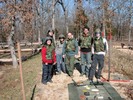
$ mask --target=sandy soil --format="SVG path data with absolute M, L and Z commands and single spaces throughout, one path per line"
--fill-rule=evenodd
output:
M 63 73 L 59 75 L 55 75 L 52 80 L 53 80 L 53 83 L 48 83 L 47 85 L 41 84 L 43 83 L 38 83 L 37 86 L 37 94 L 35 96 L 35 100 L 69 100 L 68 91 L 68 84 L 71 83 L 72 83 L 72 79 L 66 74 Z M 73 79 L 77 82 L 84 81 L 88 79 L 84 76 L 82 77 L 79 77 L 80 73 L 76 70 L 74 72 L 74 77 Z
M 61 75 L 55 75 L 52 80 L 53 80 L 53 83 L 49 83 L 46 85 L 45 85 L 41 83 L 37 83 L 37 86 L 35 96 L 35 98 L 34 96 L 35 100 L 69 100 L 68 88 L 68 84 L 71 83 L 72 83 L 72 82 L 71 78 L 66 75 L 67 74 L 62 73 Z M 125 95 L 124 91 L 125 87 L 122 87 L 118 84 L 123 84 L 127 85 L 131 83 L 128 82 L 124 83 L 113 82 L 110 82 L 113 87 L 118 91 L 119 94 L 120 92 L 121 97 L 126 99 L 127 100 L 132 100 L 130 99 Z M 74 72 L 74 77 L 73 79 L 77 82 L 79 82 L 87 80 L 87 78 L 85 76 L 81 77 L 79 77 L 80 73 L 76 70 Z M 105 78 L 107 75 L 105 72 L 104 74 Z M 39 76 L 40 78 L 41 81 L 41 72 Z
M 130 86 L 128 85 L 133 84 L 133 82 L 131 81 L 129 82 L 111 82 L 109 83 L 113 86 L 111 87 L 114 87 L 116 90 L 121 96 L 123 98 L 126 100 L 133 100 L 131 99 L 127 96 L 126 90 L 127 92 L 127 86 Z

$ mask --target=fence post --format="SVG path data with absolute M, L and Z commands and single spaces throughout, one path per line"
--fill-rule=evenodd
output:
M 21 92 L 22 90 L 23 100 L 26 100 L 25 93 L 24 84 L 23 79 L 22 66 L 21 53 L 21 49 L 19 41 L 17 44 L 18 51 L 19 63 L 19 67 L 20 75 L 21 87 L 22 89 Z

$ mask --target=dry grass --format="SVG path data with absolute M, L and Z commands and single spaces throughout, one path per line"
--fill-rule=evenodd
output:
M 133 87 L 132 89 L 133 85 L 132 82 L 128 85 L 122 84 L 118 84 L 119 87 L 124 88 L 124 92 L 125 90 L 124 94 L 129 98 L 132 100 L 133 100 Z
M 12 66 L 7 65 L 9 66 L 4 66 L 2 67 L 1 65 L 1 70 L 4 74 L 2 78 L 0 80 L 0 100 L 22 100 L 21 87 L 20 83 L 20 79 L 19 68 L 17 69 L 13 69 L 11 68 Z M 33 57 L 25 62 L 22 63 L 23 69 L 23 75 L 25 88 L 26 100 L 30 100 L 30 98 L 31 98 L 34 86 L 36 83 L 36 79 L 38 74 L 41 70 L 42 65 L 41 64 L 41 58 L 40 54 L 38 55 L 37 55 Z
M 132 75 L 133 71 L 133 55 L 132 55 L 128 53 L 126 53 L 122 51 L 120 51 L 114 48 L 111 48 L 111 72 L 113 73 L 117 72 L 125 75 L 130 79 L 132 80 L 133 78 L 133 73 Z M 108 66 L 108 56 L 107 54 L 105 61 L 105 66 Z M 104 69 L 106 70 L 109 68 L 107 67 Z
M 1 65 L 0 69 L 0 73 L 2 70 L 4 74 L 1 78 L 0 76 L 0 100 L 22 100 L 22 96 L 20 91 L 21 89 L 20 80 L 19 69 L 11 69 L 11 66 L 6 66 L 2 67 Z M 37 78 L 41 71 L 42 66 L 41 61 L 41 56 L 40 54 L 33 57 L 25 62 L 23 62 L 23 73 L 24 81 L 26 96 L 26 100 L 30 100 L 33 92 L 33 89 L 36 83 Z M 113 49 L 112 47 L 111 54 L 111 72 L 113 73 L 117 72 L 122 73 L 127 76 L 131 79 L 133 79 L 133 60 L 133 55 L 131 55 L 127 53 L 125 53 L 116 49 Z M 105 68 L 106 70 L 108 65 L 108 60 L 106 57 Z M 78 78 L 79 80 L 79 77 Z
M 123 49 L 123 50 L 127 50 L 125 51 L 124 52 L 119 50 L 115 48 L 111 48 L 111 75 L 115 75 L 116 73 L 120 73 L 120 75 L 123 75 L 124 80 L 125 79 L 133 80 L 133 73 L 132 75 L 133 71 L 133 54 L 129 53 L 131 52 L 125 52 L 128 51 L 127 49 Z M 133 86 L 133 82 L 125 83 L 112 83 L 114 82 L 111 83 L 112 85 L 123 98 L 125 98 L 125 100 L 132 100 L 133 98 L 133 88 L 132 90 Z M 107 72 L 108 70 L 108 56 L 107 54 L 105 61 L 105 67 L 104 71 Z M 120 77 L 119 75 L 118 77 Z
M 130 84 L 128 87 L 127 85 L 126 94 L 130 99 L 131 97 L 131 100 L 133 100 L 133 88 L 130 87 L 133 87 L 133 84 Z

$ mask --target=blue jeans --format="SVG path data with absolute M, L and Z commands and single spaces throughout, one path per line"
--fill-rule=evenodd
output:
M 93 80 L 93 79 L 94 74 L 98 80 L 99 78 L 100 80 L 102 70 L 104 66 L 104 55 L 100 55 L 94 54 L 93 59 L 92 65 L 90 71 L 89 79 Z M 98 64 L 98 68 L 97 75 L 95 75 L 96 72 L 96 68 Z
M 53 65 L 48 64 L 48 65 L 43 64 L 42 72 L 43 70 L 42 75 L 42 83 L 46 83 L 50 81 L 51 81 L 52 77 L 52 69 Z
M 57 71 L 60 72 L 61 72 L 62 69 L 63 72 L 67 72 L 66 71 L 65 65 L 63 61 L 62 54 L 58 54 L 56 55 L 57 65 Z
M 81 52 L 81 72 L 82 74 L 86 74 L 87 77 L 89 74 L 89 70 L 91 66 L 91 61 L 92 63 L 91 57 L 92 53 L 90 52 L 85 53 Z

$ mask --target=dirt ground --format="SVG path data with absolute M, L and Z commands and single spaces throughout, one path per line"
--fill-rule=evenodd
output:
M 46 85 L 43 84 L 39 82 L 38 84 L 37 82 L 37 85 L 34 99 L 37 100 L 69 100 L 68 88 L 68 84 L 72 83 L 72 79 L 68 76 L 65 74 L 63 73 L 59 75 L 55 75 L 52 80 L 53 80 L 53 83 L 49 83 Z M 121 85 L 119 84 L 122 84 L 126 86 L 127 85 L 131 84 L 131 82 L 119 83 L 121 82 L 110 82 L 112 86 L 116 89 L 123 99 L 124 97 L 125 99 L 126 100 L 131 100 L 130 97 L 129 99 L 125 93 L 125 91 L 126 87 L 124 87 Z M 76 82 L 80 82 L 88 80 L 87 79 L 85 76 L 81 77 L 79 75 L 81 74 L 76 70 L 74 70 L 74 78 L 73 78 Z M 39 76 L 38 76 L 41 82 L 41 72 Z M 104 73 L 104 76 L 107 77 L 107 73 Z
M 69 100 L 68 91 L 68 84 L 72 83 L 72 79 L 66 74 L 63 73 L 59 75 L 54 75 L 52 81 L 53 79 L 53 83 L 48 83 L 48 85 L 45 85 L 41 83 L 38 83 L 37 86 L 35 98 L 35 100 Z M 84 76 L 85 77 L 79 77 L 80 73 L 76 70 L 74 72 L 74 78 L 73 78 L 76 82 L 79 81 L 83 81 L 88 79 Z M 41 72 L 39 76 L 40 82 L 41 80 Z
M 53 78 L 53 83 L 48 83 L 48 85 L 43 85 L 41 82 L 37 83 L 37 85 L 35 95 L 35 100 L 69 100 L 68 88 L 68 84 L 71 83 L 72 83 L 72 79 L 65 74 L 63 73 L 60 75 L 55 75 Z M 129 78 L 125 78 L 124 75 L 119 74 L 117 75 L 116 74 L 118 73 L 114 72 L 112 73 L 111 74 L 111 79 L 110 83 L 116 90 L 120 95 L 120 96 L 126 100 L 133 100 L 130 97 L 130 95 L 128 93 L 129 90 L 127 86 L 132 86 L 130 87 L 132 90 L 133 86 L 132 88 L 133 84 L 133 81 L 128 79 Z M 76 82 L 85 81 L 88 79 L 84 76 L 85 77 L 79 77 L 80 73 L 76 70 L 74 72 L 74 79 Z M 124 52 L 128 53 L 133 54 L 133 51 L 131 50 L 116 48 L 119 50 L 123 52 Z M 106 70 L 104 73 L 103 71 L 103 75 L 106 79 L 108 76 L 108 74 Z M 38 81 L 41 81 L 41 72 L 39 76 L 38 74 L 38 76 L 40 80 Z M 112 81 L 114 80 L 119 80 L 117 81 Z M 116 75 L 117 77 L 116 79 Z M 132 92 L 133 94 L 133 91 Z

